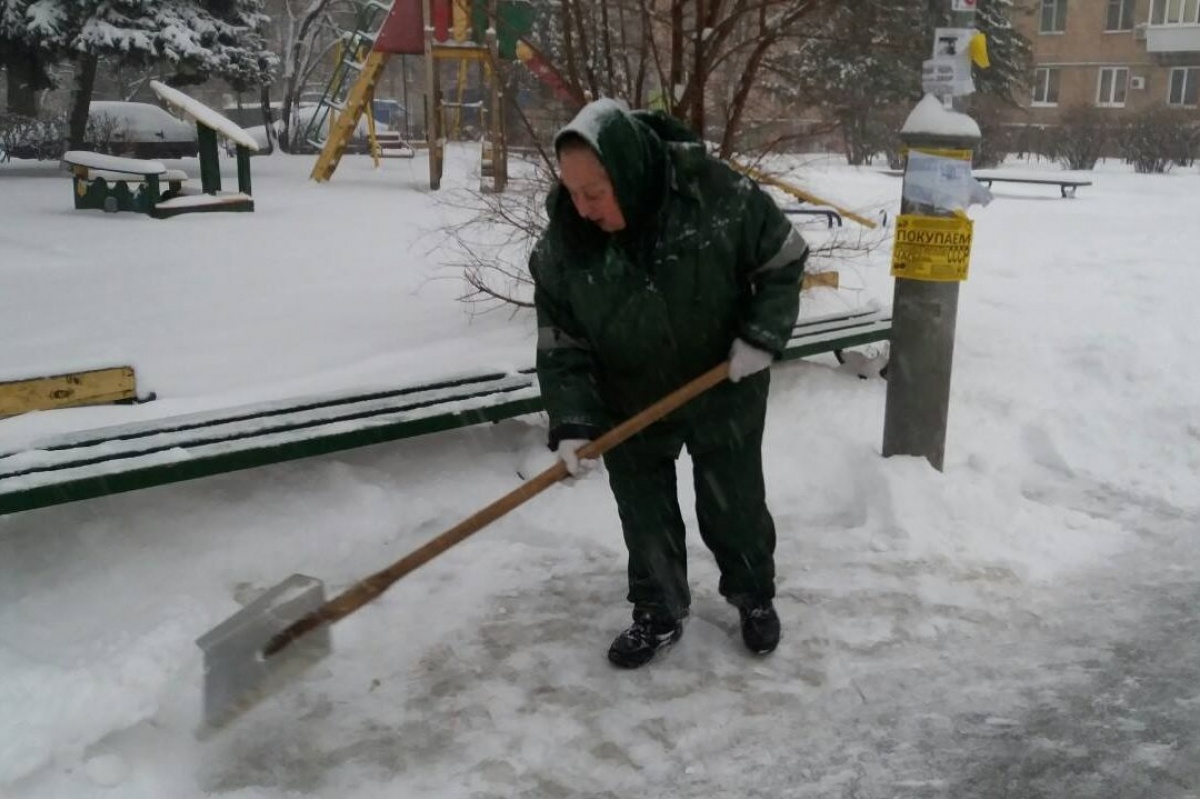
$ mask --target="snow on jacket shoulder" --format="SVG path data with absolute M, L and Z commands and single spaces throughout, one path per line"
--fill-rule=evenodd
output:
M 579 216 L 561 186 L 547 200 L 550 223 L 530 258 L 539 328 L 538 375 L 552 426 L 583 424 L 604 430 L 724 360 L 736 336 L 772 353 L 783 350 L 794 324 L 807 245 L 771 199 L 754 182 L 704 152 L 703 146 L 677 122 L 615 107 L 590 114 L 588 134 L 612 180 L 630 229 L 610 236 Z M 721 396 L 735 390 L 731 383 L 692 403 L 698 413 L 724 405 Z

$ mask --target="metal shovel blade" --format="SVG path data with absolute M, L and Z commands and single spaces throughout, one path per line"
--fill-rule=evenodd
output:
M 204 725 L 211 730 L 219 727 L 272 692 L 275 688 L 331 652 L 331 639 L 328 625 L 317 628 L 278 654 L 268 658 L 263 658 L 262 651 L 267 642 L 279 632 L 325 603 L 324 585 L 320 580 L 300 574 L 294 574 L 242 608 L 239 612 L 196 640 L 204 655 Z

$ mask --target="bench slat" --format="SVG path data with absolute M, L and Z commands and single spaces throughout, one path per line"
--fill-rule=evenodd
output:
M 33 444 L 23 452 L 0 453 L 0 480 L 56 469 L 210 443 L 246 440 L 278 432 L 296 431 L 332 424 L 366 420 L 387 414 L 408 413 L 417 418 L 421 409 L 447 407 L 452 403 L 520 391 L 534 386 L 533 375 L 516 375 L 502 378 L 446 387 L 441 385 L 363 396 L 351 396 L 336 400 L 247 406 L 229 411 L 184 416 L 102 429 L 74 437 L 64 436 Z
M 4 475 L 0 483 L 4 487 L 34 487 L 94 473 L 105 474 L 125 470 L 127 463 L 153 466 L 177 464 L 181 461 L 233 455 L 249 449 L 268 449 L 280 444 L 292 443 L 301 444 L 341 434 L 364 432 L 395 434 L 399 438 L 419 434 L 410 431 L 414 427 L 423 430 L 430 419 L 440 415 L 459 415 L 513 402 L 537 398 L 537 392 L 532 379 L 526 379 L 524 384 L 505 391 L 474 395 L 465 395 L 439 401 L 416 402 L 400 407 L 375 404 L 371 407 L 355 407 L 343 415 L 326 419 L 293 415 L 277 418 L 269 427 L 244 424 L 239 426 L 221 425 L 202 429 L 187 437 L 165 434 L 140 441 L 138 446 L 122 441 L 115 446 L 100 445 L 79 450 L 61 450 L 44 458 L 40 452 L 17 459 L 17 469 Z M 371 441 L 391 439 L 372 435 Z
M 173 209 L 198 208 L 216 206 L 244 204 L 253 202 L 253 197 L 239 192 L 223 192 L 216 194 L 204 194 L 184 195 L 161 201 L 155 206 L 158 211 L 168 211 Z
M 55 481 L 9 488 L 6 480 L 0 480 L 0 515 L 76 501 L 331 453 L 353 448 L 509 418 L 539 410 L 542 402 L 536 397 L 511 399 L 491 405 L 435 414 L 419 419 L 410 419 L 397 424 L 380 424 L 343 431 L 327 430 L 312 438 L 300 439 L 290 435 L 262 441 L 259 446 L 236 449 L 221 449 L 219 444 L 214 450 L 178 453 L 184 456 L 166 464 L 153 455 L 149 462 L 133 459 L 96 464 L 83 471 L 60 473 Z
M 982 175 L 977 173 L 973 176 L 981 182 L 989 183 L 994 182 L 1022 183 L 1044 185 L 1069 186 L 1088 186 L 1093 185 L 1091 181 L 1068 179 L 1040 178 L 1010 177 L 1004 176 Z
M 64 163 L 85 168 L 140 175 L 162 175 L 168 171 L 165 165 L 158 161 L 117 157 L 89 151 L 68 151 L 60 158 Z
M 890 339 L 891 319 L 881 319 L 869 323 L 816 334 L 792 340 L 788 347 L 780 357 L 781 360 L 792 360 L 832 351 L 847 349 Z
M 137 399 L 135 370 L 131 367 L 123 366 L 0 382 L 0 418 L 36 410 L 47 410 L 93 404 L 102 404 Z
M 101 178 L 111 182 L 115 181 L 136 182 L 144 181 L 146 174 L 142 173 L 119 172 L 87 168 L 81 168 L 86 172 L 79 177 L 89 181 Z M 169 169 L 159 175 L 161 181 L 171 183 L 183 183 L 189 180 L 187 173 L 180 170 Z

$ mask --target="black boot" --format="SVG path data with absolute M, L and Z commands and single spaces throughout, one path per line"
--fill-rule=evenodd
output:
M 781 627 L 779 618 L 770 599 L 746 601 L 737 605 L 740 616 L 742 638 L 747 648 L 753 653 L 762 655 L 773 652 L 778 645 L 781 635 Z
M 683 629 L 682 621 L 668 618 L 657 618 L 648 613 L 635 611 L 633 624 L 617 636 L 610 647 L 608 654 L 609 660 L 618 667 L 631 669 L 640 667 L 652 660 L 656 653 L 669 647 L 681 637 Z

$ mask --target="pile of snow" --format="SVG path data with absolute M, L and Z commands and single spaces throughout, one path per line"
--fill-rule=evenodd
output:
M 926 94 L 907 117 L 900 134 L 915 135 L 920 134 L 944 137 L 957 137 L 967 140 L 976 141 L 982 136 L 977 122 L 967 114 L 946 109 L 941 100 L 931 94 Z

